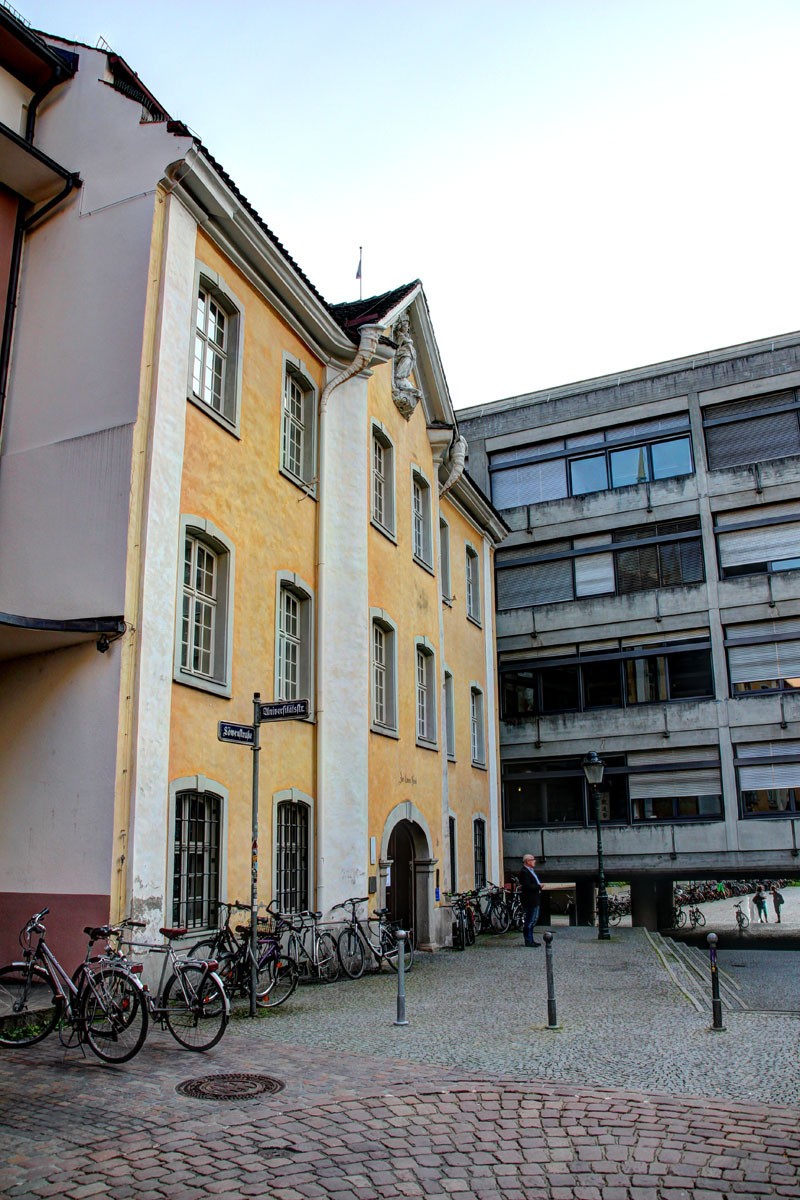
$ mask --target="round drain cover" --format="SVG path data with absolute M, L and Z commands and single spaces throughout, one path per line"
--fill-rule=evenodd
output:
M 176 1086 L 176 1092 L 192 1098 L 215 1101 L 231 1101 L 252 1099 L 264 1094 L 275 1094 L 284 1088 L 283 1081 L 267 1076 L 255 1074 L 220 1074 L 185 1081 Z

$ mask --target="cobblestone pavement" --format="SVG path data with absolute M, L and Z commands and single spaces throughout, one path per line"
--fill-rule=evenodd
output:
M 292 1006 L 254 1022 L 238 1017 L 214 1052 L 191 1056 L 157 1030 L 136 1060 L 117 1069 L 60 1049 L 56 1040 L 0 1056 L 0 1196 L 188 1200 L 199 1196 L 274 1197 L 280 1200 L 372 1200 L 458 1193 L 460 1200 L 705 1200 L 724 1197 L 800 1196 L 800 1111 L 786 1104 L 798 1099 L 796 1017 L 726 1013 L 727 1033 L 714 1035 L 672 986 L 636 930 L 599 945 L 588 930 L 558 932 L 559 1032 L 544 1031 L 543 951 L 525 951 L 513 937 L 484 941 L 469 954 L 442 953 L 425 959 L 408 979 L 408 1028 L 392 1025 L 393 976 L 303 990 Z M 233 1071 L 265 1073 L 285 1082 L 280 1094 L 243 1102 L 213 1103 L 176 1094 L 180 1081 Z

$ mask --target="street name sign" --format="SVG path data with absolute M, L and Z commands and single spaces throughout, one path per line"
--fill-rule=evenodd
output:
M 236 743 L 250 746 L 254 745 L 255 735 L 253 725 L 238 724 L 219 720 L 218 725 L 218 740 L 226 742 Z
M 306 719 L 309 715 L 309 699 L 299 699 L 301 700 L 268 702 L 260 704 L 260 718 L 262 722 L 292 719 Z

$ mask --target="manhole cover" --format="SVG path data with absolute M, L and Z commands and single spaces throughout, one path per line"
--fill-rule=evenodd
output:
M 221 1074 L 200 1078 L 187 1080 L 176 1086 L 176 1091 L 180 1094 L 201 1100 L 222 1101 L 247 1100 L 265 1094 L 275 1094 L 284 1088 L 283 1081 L 267 1076 L 254 1074 Z

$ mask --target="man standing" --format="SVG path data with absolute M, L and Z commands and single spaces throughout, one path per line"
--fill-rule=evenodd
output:
M 535 857 L 531 854 L 526 854 L 523 859 L 523 865 L 518 877 L 521 891 L 521 898 L 524 910 L 523 936 L 525 946 L 536 947 L 542 944 L 534 940 L 534 929 L 538 917 L 542 887 L 539 879 L 535 871 Z

